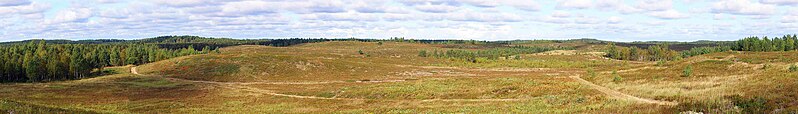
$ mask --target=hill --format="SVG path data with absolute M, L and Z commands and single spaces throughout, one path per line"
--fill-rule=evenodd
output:
M 615 48 L 596 40 L 584 39 L 567 41 L 553 40 L 493 42 L 468 40 L 456 41 L 436 41 L 395 39 L 389 40 L 319 40 L 295 39 L 286 41 L 293 45 L 237 45 L 220 48 L 220 53 L 197 54 L 156 61 L 138 66 L 109 67 L 107 75 L 91 78 L 43 83 L 20 83 L 0 84 L 0 111 L 83 113 L 154 113 L 163 112 L 186 113 L 676 113 L 693 112 L 716 113 L 789 113 L 798 111 L 796 96 L 797 67 L 793 65 L 798 61 L 795 51 L 756 52 L 744 51 L 723 51 L 680 57 L 670 60 L 618 60 L 605 57 L 607 50 Z M 657 52 L 668 49 L 656 49 L 645 52 Z

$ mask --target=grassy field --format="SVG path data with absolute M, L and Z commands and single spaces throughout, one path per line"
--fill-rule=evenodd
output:
M 533 54 L 520 55 L 519 59 L 499 59 L 475 63 L 458 60 L 417 56 L 420 50 L 480 50 L 484 48 L 452 48 L 462 46 L 392 42 L 323 42 L 284 47 L 257 46 L 250 45 L 222 48 L 220 53 L 186 56 L 138 66 L 129 66 L 108 68 L 114 74 L 88 79 L 43 83 L 12 83 L 0 84 L 0 112 L 54 113 L 676 113 L 690 111 L 713 113 L 747 113 L 766 112 L 783 113 L 796 112 L 798 95 L 798 76 L 787 69 L 798 57 L 794 52 L 732 52 L 708 54 L 665 63 L 612 60 L 602 57 L 601 46 L 579 43 L 530 43 L 513 45 L 538 46 L 575 46 L 577 50 L 558 50 Z M 578 81 L 573 77 L 585 79 L 592 83 L 629 96 L 614 95 Z M 635 97 L 646 100 L 679 102 L 673 105 L 639 102 Z M 689 65 L 693 72 L 690 76 L 683 76 L 683 71 Z M 139 74 L 131 73 L 134 68 Z

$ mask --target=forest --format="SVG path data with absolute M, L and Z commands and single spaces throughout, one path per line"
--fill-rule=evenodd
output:
M 729 43 L 721 43 L 717 46 L 699 47 L 693 47 L 688 50 L 681 51 L 681 52 L 673 50 L 669 47 L 668 43 L 662 43 L 654 46 L 650 46 L 646 49 L 642 49 L 635 46 L 624 47 L 622 46 L 617 46 L 613 43 L 608 43 L 608 48 L 605 57 L 622 60 L 651 61 L 669 61 L 699 55 L 719 52 L 732 51 L 756 51 L 760 52 L 779 51 L 790 51 L 798 49 L 798 44 L 796 35 L 785 35 L 782 37 L 776 37 L 772 38 L 764 37 L 748 37 Z
M 507 46 L 509 47 L 492 48 L 485 50 L 469 51 L 471 50 L 450 50 L 442 51 L 434 50 L 430 52 L 423 50 L 419 51 L 419 56 L 422 57 L 447 58 L 463 60 L 475 63 L 480 62 L 480 59 L 493 60 L 504 58 L 505 59 L 520 59 L 519 54 L 529 54 L 547 51 L 556 50 L 572 50 L 576 48 L 570 47 L 543 47 L 521 46 Z
M 90 77 L 98 73 L 102 73 L 104 67 L 113 66 L 137 65 L 187 55 L 210 53 L 219 51 L 208 47 L 201 49 L 195 49 L 191 46 L 181 49 L 164 49 L 152 44 L 48 44 L 43 40 L 36 42 L 32 41 L 25 44 L 11 44 L 0 46 L 0 82 L 42 82 L 58 80 L 78 79 Z
M 739 51 L 757 51 L 761 52 L 776 51 L 789 51 L 798 49 L 798 36 L 794 35 L 790 36 L 791 35 L 784 35 L 783 37 L 779 37 L 769 38 L 766 36 L 761 38 L 757 37 L 749 37 L 741 39 L 732 44 L 732 49 Z

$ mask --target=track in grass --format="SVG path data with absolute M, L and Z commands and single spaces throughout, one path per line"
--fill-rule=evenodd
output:
M 341 81 L 317 82 L 254 82 L 250 83 L 232 82 L 221 82 L 209 81 L 187 80 L 185 79 L 162 77 L 169 80 L 178 81 L 198 83 L 212 84 L 217 85 L 224 88 L 241 90 L 245 90 L 251 92 L 276 96 L 305 99 L 335 100 L 369 100 L 392 101 L 409 101 L 432 102 L 438 101 L 447 102 L 503 102 L 520 101 L 524 99 L 434 99 L 412 100 L 396 100 L 374 99 L 367 99 L 345 98 L 330 98 L 326 97 L 306 96 L 285 94 L 277 93 L 267 90 L 244 86 L 251 84 L 285 84 L 289 85 L 302 84 L 318 84 L 341 83 L 375 83 L 398 82 L 408 81 L 406 80 L 382 80 L 360 81 L 355 81 L 351 82 Z M 137 66 L 133 66 L 135 67 L 131 67 L 130 72 L 133 74 L 143 76 L 152 76 L 148 75 L 141 74 L 137 72 Z
M 613 97 L 621 99 L 625 99 L 643 103 L 655 104 L 660 105 L 665 105 L 674 106 L 678 104 L 677 102 L 666 101 L 662 101 L 650 99 L 642 98 L 623 93 L 614 90 L 601 86 L 595 84 L 583 79 L 578 76 L 568 76 L 571 78 L 581 83 L 589 86 L 596 89 L 597 90 L 610 96 L 611 97 Z

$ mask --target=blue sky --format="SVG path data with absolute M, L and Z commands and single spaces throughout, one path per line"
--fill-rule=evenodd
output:
M 734 40 L 749 36 L 778 36 L 798 33 L 798 0 L 580 0 L 0 0 L 0 41 L 13 41 L 31 39 L 134 39 L 168 35 L 193 35 L 213 37 L 244 38 L 342 38 L 346 37 L 375 38 L 403 37 L 421 39 L 464 39 L 487 40 L 511 40 L 592 38 L 617 41 L 650 41 L 654 40 L 677 41 L 716 40 Z

